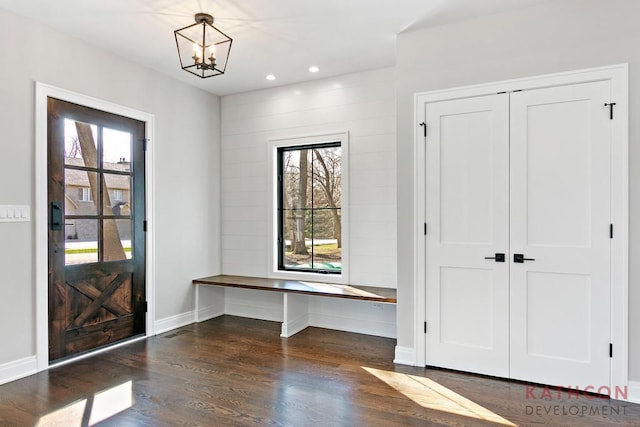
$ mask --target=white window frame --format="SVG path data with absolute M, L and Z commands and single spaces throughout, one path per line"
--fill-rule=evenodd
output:
M 270 236 L 271 248 L 268 259 L 269 263 L 267 272 L 270 278 L 275 278 L 295 280 L 305 280 L 328 283 L 345 284 L 349 282 L 349 181 L 349 131 L 336 131 L 331 132 L 297 136 L 270 138 L 268 146 L 268 180 L 270 187 L 271 200 L 269 212 Z M 342 269 L 340 274 L 326 274 L 311 272 L 283 271 L 278 269 L 278 217 L 277 213 L 278 207 L 278 188 L 277 171 L 278 149 L 284 147 L 301 146 L 315 144 L 329 143 L 332 142 L 340 142 L 342 155 L 341 225 L 342 229 Z
M 91 189 L 88 187 L 81 187 L 81 195 L 79 199 L 79 201 L 84 202 L 91 202 L 93 201 L 91 193 Z
M 112 195 L 113 201 L 123 201 L 123 191 L 119 189 L 115 189 L 113 190 L 112 191 Z

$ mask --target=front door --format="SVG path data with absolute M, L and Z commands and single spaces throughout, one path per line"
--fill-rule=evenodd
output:
M 145 164 L 144 153 L 145 123 L 48 97 L 48 205 L 49 209 L 48 234 L 49 356 L 50 362 L 107 345 L 145 333 L 146 314 L 145 281 L 145 240 L 144 231 L 145 205 Z

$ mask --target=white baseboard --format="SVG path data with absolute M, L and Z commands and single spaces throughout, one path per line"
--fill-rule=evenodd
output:
M 415 366 L 415 352 L 414 348 L 395 346 L 395 352 L 394 363 L 397 364 L 407 365 L 411 366 Z
M 281 337 L 286 338 L 290 337 L 303 330 L 310 326 L 309 323 L 309 315 L 303 315 L 291 321 L 282 323 L 281 332 Z
M 630 381 L 629 380 L 628 387 L 628 397 L 627 401 L 638 404 L 640 404 L 640 382 Z
M 396 338 L 396 324 L 377 321 L 369 319 L 365 319 L 348 317 L 317 313 L 309 313 L 309 325 L 312 326 L 343 331 L 383 337 L 392 338 Z
M 35 355 L 13 361 L 0 365 L 0 384 L 4 384 L 37 373 L 37 359 Z
M 208 320 L 224 315 L 225 313 L 223 307 L 222 309 L 218 306 L 210 306 L 198 310 L 197 315 L 198 322 L 202 322 Z
M 190 311 L 158 320 L 155 323 L 155 333 L 160 334 L 174 329 L 194 323 L 194 311 Z

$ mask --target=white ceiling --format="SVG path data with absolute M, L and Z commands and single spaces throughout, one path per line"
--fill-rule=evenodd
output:
M 409 28 L 431 26 L 528 6 L 547 0 L 169 0 L 0 0 L 0 7 L 31 18 L 128 59 L 145 65 L 167 75 L 215 94 L 224 95 L 347 73 L 391 66 L 395 64 L 395 39 L 397 34 Z M 211 13 L 215 19 L 214 25 L 234 39 L 226 74 L 202 80 L 180 69 L 173 31 L 194 22 L 193 15 L 198 12 Z M 320 73 L 312 74 L 307 70 L 312 64 L 320 67 Z M 276 81 L 266 81 L 265 76 L 271 73 L 276 76 Z

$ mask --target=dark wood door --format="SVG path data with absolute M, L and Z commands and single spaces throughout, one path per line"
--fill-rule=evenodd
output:
M 145 333 L 146 304 L 145 289 L 145 158 L 144 154 L 145 126 L 143 122 L 55 99 L 48 98 L 48 191 L 49 213 L 48 255 L 49 293 L 49 354 L 50 362 L 107 345 Z

